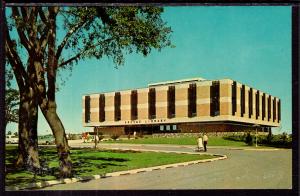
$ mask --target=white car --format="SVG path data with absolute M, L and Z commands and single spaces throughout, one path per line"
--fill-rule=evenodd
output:
M 18 136 L 12 135 L 6 135 L 6 143 L 10 144 L 17 143 L 18 143 L 19 140 Z

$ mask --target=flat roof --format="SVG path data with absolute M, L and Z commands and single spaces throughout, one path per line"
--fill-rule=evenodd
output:
M 148 84 L 148 87 L 156 86 L 160 86 L 174 84 L 184 83 L 193 82 L 203 81 L 207 80 L 199 77 L 196 78 L 182 79 L 181 80 L 167 81 L 155 83 Z

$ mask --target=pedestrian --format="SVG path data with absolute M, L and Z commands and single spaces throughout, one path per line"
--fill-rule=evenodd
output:
M 204 133 L 203 138 L 204 151 L 206 152 L 207 150 L 208 136 L 207 137 L 206 133 Z
M 199 152 L 202 148 L 203 150 L 203 140 L 201 136 L 199 136 L 197 140 L 197 144 L 198 144 L 197 149 Z
M 90 138 L 90 134 L 88 132 L 86 136 L 87 142 L 89 142 Z

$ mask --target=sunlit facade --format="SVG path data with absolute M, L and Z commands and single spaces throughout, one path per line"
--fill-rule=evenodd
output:
M 281 116 L 281 103 L 280 99 L 271 95 L 230 79 L 213 80 L 207 80 L 200 78 L 191 78 L 193 79 L 180 80 L 149 84 L 147 88 L 134 89 L 85 95 L 82 98 L 82 115 L 83 125 L 87 127 L 94 127 L 104 133 L 119 134 L 129 134 L 135 131 L 146 133 L 175 132 L 200 132 L 241 131 L 258 129 L 260 131 L 268 131 L 272 127 L 276 127 L 280 126 Z

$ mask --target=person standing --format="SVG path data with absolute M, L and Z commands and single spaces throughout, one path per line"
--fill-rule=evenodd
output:
M 197 140 L 198 145 L 197 148 L 198 146 L 197 151 L 201 151 L 199 150 L 203 149 L 203 140 L 201 136 L 199 136 Z
M 205 132 L 203 138 L 204 151 L 206 152 L 207 150 L 208 137 Z

